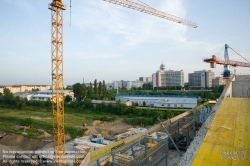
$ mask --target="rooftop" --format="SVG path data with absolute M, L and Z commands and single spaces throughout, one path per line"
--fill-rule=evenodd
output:
M 250 99 L 246 98 L 225 98 L 222 102 L 212 123 L 210 126 L 207 126 L 209 129 L 191 165 L 250 165 L 250 126 L 250 110 Z
M 174 97 L 179 98 L 197 98 L 197 96 L 193 95 L 143 95 L 129 94 L 117 94 L 116 97 L 124 96 L 125 97 L 160 97 L 165 98 L 169 97 L 174 98 Z

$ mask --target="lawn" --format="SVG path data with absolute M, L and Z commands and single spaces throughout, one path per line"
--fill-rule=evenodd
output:
M 38 138 L 41 134 L 36 130 L 39 129 L 43 129 L 50 134 L 52 134 L 52 115 L 51 111 L 42 109 L 38 109 L 37 107 L 28 107 L 21 110 L 17 110 L 5 108 L 0 108 L 0 130 L 2 131 L 20 134 L 22 133 L 23 129 L 17 130 L 12 129 L 12 126 L 17 125 L 22 126 L 26 126 L 30 125 L 32 127 L 26 131 L 28 134 L 27 137 L 34 138 Z M 100 119 L 105 114 L 101 113 L 97 113 L 89 111 L 85 111 L 80 113 L 79 112 L 75 112 L 71 110 L 66 110 L 65 113 L 65 133 L 70 135 L 73 139 L 84 134 L 85 130 L 80 127 L 85 123 L 88 125 L 91 125 L 94 119 Z M 110 115 L 109 117 L 119 118 L 118 116 Z M 28 120 L 30 117 L 31 121 L 29 122 Z

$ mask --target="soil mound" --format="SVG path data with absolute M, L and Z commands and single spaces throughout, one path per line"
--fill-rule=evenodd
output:
M 23 150 L 34 150 L 43 148 L 49 142 L 46 142 L 34 139 L 23 137 L 25 136 L 13 134 L 12 133 L 8 133 L 1 139 L 0 140 L 0 144 L 8 146 L 12 146 L 19 147 Z

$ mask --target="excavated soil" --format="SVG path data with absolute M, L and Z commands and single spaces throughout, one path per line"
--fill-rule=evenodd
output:
M 92 124 L 92 126 L 89 126 L 87 132 L 86 130 L 85 135 L 88 135 L 101 133 L 102 130 L 108 131 L 109 136 L 110 135 L 114 135 L 122 133 L 127 131 L 127 129 L 131 128 L 134 126 L 124 123 L 122 119 L 111 122 L 106 122 L 98 120 L 95 120 Z
M 7 133 L 4 137 L 0 139 L 0 144 L 7 146 L 12 146 L 20 148 L 18 149 L 27 150 L 35 150 L 43 148 L 44 146 L 48 144 L 48 142 L 38 140 L 25 137 L 21 135 L 17 135 L 12 133 Z

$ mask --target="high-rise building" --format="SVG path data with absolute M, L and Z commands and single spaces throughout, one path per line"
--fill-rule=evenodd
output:
M 127 81 L 122 80 L 118 81 L 113 81 L 114 89 L 117 89 L 117 87 L 129 90 L 133 87 L 138 88 L 143 86 L 143 82 L 139 81 Z
M 150 77 L 139 77 L 139 81 L 146 83 L 152 82 L 152 78 Z
M 178 71 L 170 70 L 165 71 L 165 65 L 163 64 L 160 65 L 160 70 L 159 70 L 155 73 L 152 74 L 152 77 L 153 87 L 172 86 L 179 86 L 184 87 L 184 71 L 182 70 Z
M 188 76 L 188 82 L 190 87 L 211 87 L 212 85 L 212 81 L 214 78 L 214 72 L 213 72 L 210 70 L 204 70 L 200 71 L 194 71 L 194 73 L 189 73 Z
M 221 85 L 224 85 L 225 83 L 224 79 L 222 78 L 224 77 L 214 77 L 216 78 L 212 79 L 212 85 L 213 87 Z

